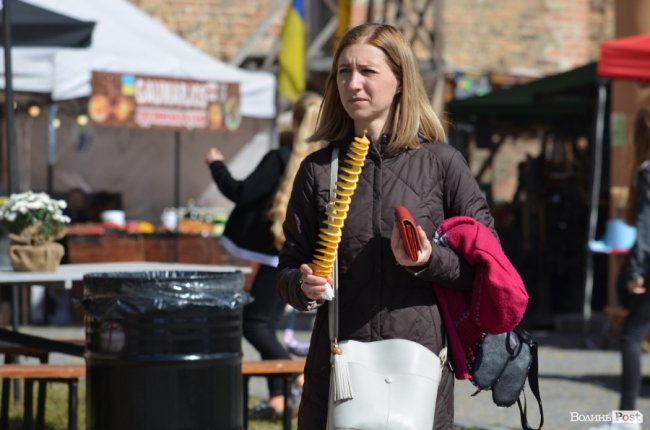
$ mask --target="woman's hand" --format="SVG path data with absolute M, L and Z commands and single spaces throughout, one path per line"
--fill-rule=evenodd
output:
M 207 153 L 205 157 L 206 161 L 206 162 L 209 166 L 213 161 L 221 161 L 225 160 L 223 155 L 219 149 L 212 147 Z
M 397 222 L 395 222 L 391 234 L 391 247 L 395 258 L 398 264 L 407 267 L 421 267 L 428 265 L 431 259 L 432 253 L 432 245 L 423 229 L 418 224 L 417 229 L 422 249 L 418 253 L 417 261 L 413 261 L 408 255 L 405 250 L 403 240 L 400 232 L 400 228 Z
M 644 286 L 644 279 L 642 276 L 638 276 L 636 280 L 628 282 L 627 287 L 630 294 L 641 295 L 639 294 L 643 294 L 646 292 L 646 288 Z
M 313 270 L 310 264 L 302 264 L 300 267 L 301 274 L 300 283 L 300 287 L 304 295 L 310 300 L 314 300 L 319 301 L 327 299 L 324 294 L 327 288 L 328 282 L 331 286 L 333 283 L 331 279 L 327 279 L 313 274 Z

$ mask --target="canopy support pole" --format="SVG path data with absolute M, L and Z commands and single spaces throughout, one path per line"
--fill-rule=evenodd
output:
M 174 206 L 178 208 L 180 205 L 180 185 L 181 165 L 180 161 L 181 153 L 180 149 L 181 143 L 181 132 L 177 130 L 174 133 L 174 148 L 175 152 L 174 157 Z
M 11 36 L 11 13 L 12 1 L 4 1 L 2 9 L 3 21 L 4 52 L 5 78 L 5 122 L 7 150 L 8 192 L 11 194 L 17 192 L 16 163 L 15 131 L 14 116 L 13 78 L 11 46 L 12 39 Z M 11 324 L 14 331 L 18 330 L 20 316 L 19 313 L 20 308 L 19 303 L 20 293 L 19 286 L 13 285 L 11 291 L 12 320 Z M 20 395 L 19 381 L 17 379 L 14 383 L 14 400 L 17 401 Z
M 593 154 L 593 168 L 591 180 L 592 185 L 590 199 L 587 239 L 588 241 L 595 240 L 598 218 L 602 171 L 603 157 L 602 153 L 604 144 L 605 120 L 608 93 L 607 83 L 601 80 L 598 86 L 598 92 Z M 583 340 L 585 344 L 590 330 L 592 311 L 593 284 L 594 254 L 587 249 L 585 261 L 585 276 L 583 310 Z
M 181 132 L 175 129 L 174 134 L 174 206 L 177 211 L 180 206 L 180 189 L 181 167 Z M 179 241 L 177 236 L 174 241 L 174 246 L 173 250 L 174 254 L 174 262 L 179 262 L 180 253 L 179 248 Z
M 47 128 L 48 132 L 47 137 L 47 179 L 47 190 L 48 194 L 52 195 L 54 191 L 53 175 L 54 167 L 56 160 L 56 132 L 57 130 L 54 124 L 54 120 L 57 118 L 58 112 L 58 105 L 54 103 L 49 106 L 48 113 L 48 124 Z
M 6 137 L 7 147 L 8 190 L 10 194 L 17 191 L 16 166 L 15 129 L 14 118 L 14 106 L 12 70 L 11 37 L 11 11 L 12 1 L 5 1 L 2 8 L 3 18 L 3 35 L 4 39 L 5 87 Z

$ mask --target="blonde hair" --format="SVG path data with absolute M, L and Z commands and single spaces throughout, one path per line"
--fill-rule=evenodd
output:
M 390 124 L 391 134 L 387 150 L 393 152 L 402 148 L 415 148 L 419 146 L 418 138 L 422 137 L 430 141 L 444 141 L 444 130 L 440 121 L 431 106 L 423 84 L 415 54 L 402 34 L 393 26 L 381 24 L 368 23 L 350 29 L 343 37 L 337 47 L 326 85 L 320 123 L 311 139 L 316 140 L 337 141 L 350 136 L 354 131 L 354 124 L 343 108 L 337 86 L 338 62 L 343 50 L 349 46 L 357 44 L 368 44 L 382 50 L 386 56 L 388 65 L 395 75 L 401 87 L 400 93 L 395 96 L 393 117 Z
M 282 225 L 286 216 L 287 206 L 295 177 L 301 163 L 308 154 L 323 147 L 326 142 L 317 142 L 309 143 L 308 138 L 313 133 L 318 121 L 322 98 L 318 93 L 307 92 L 296 101 L 292 110 L 293 126 L 294 131 L 291 155 L 282 178 L 274 195 L 271 207 L 267 214 L 271 222 L 271 230 L 274 240 L 274 245 L 279 251 L 285 240 Z
M 627 202 L 625 216 L 626 221 L 630 224 L 634 224 L 636 220 L 636 174 L 643 162 L 650 159 L 650 105 L 642 108 L 637 112 L 634 129 L 634 160 L 630 185 L 630 190 Z

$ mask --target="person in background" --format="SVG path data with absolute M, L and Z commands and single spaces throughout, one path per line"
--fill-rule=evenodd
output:
M 338 248 L 339 340 L 373 341 L 392 338 L 402 338 L 418 342 L 438 354 L 444 346 L 445 333 L 432 284 L 453 288 L 472 289 L 473 271 L 453 250 L 431 243 L 435 231 L 446 217 L 465 215 L 484 223 L 494 233 L 494 222 L 485 199 L 461 154 L 444 142 L 444 131 L 428 100 L 413 51 L 404 36 L 393 26 L 369 23 L 350 29 L 343 37 L 337 47 L 326 86 L 319 125 L 311 139 L 329 141 L 329 146 L 308 156 L 297 173 L 284 224 L 285 244 L 280 254 L 278 288 L 284 300 L 299 311 L 318 308 L 305 368 L 305 381 L 298 416 L 298 428 L 302 430 L 322 430 L 326 428 L 331 364 L 326 291 L 331 280 L 313 274 L 313 258 L 329 198 L 331 167 L 333 147 L 340 148 L 339 160 L 344 159 L 354 137 L 367 133 L 371 145 L 353 195 Z M 409 259 L 401 244 L 394 216 L 394 207 L 405 205 L 414 215 L 423 248 L 415 262 Z M 435 429 L 451 429 L 453 425 L 453 376 L 444 366 L 435 406 Z
M 32 304 L 32 322 L 37 323 L 48 323 L 54 325 L 68 325 L 72 323 L 74 318 L 71 298 L 72 294 L 72 290 L 53 288 L 48 288 L 41 286 L 33 286 L 30 300 Z M 65 194 L 66 207 L 63 212 L 66 216 L 70 217 L 71 223 L 85 223 L 90 221 L 89 208 L 89 195 L 81 188 L 76 187 L 68 190 Z M 60 240 L 66 251 L 62 259 L 63 264 L 69 263 L 69 254 L 67 241 L 69 237 L 65 236 Z
M 308 154 L 324 146 L 322 142 L 308 142 L 307 140 L 315 130 L 318 112 L 315 108 L 310 114 L 310 118 L 301 121 L 299 117 L 305 117 L 300 112 L 296 112 L 296 108 L 302 109 L 299 102 L 294 108 L 292 127 L 292 154 L 282 179 L 275 193 L 268 215 L 271 222 L 271 231 L 274 239 L 273 243 L 277 251 L 280 251 L 285 241 L 283 229 L 283 224 L 286 216 L 287 206 L 292 190 L 295 177 L 301 163 Z M 292 354 L 303 357 L 307 355 L 309 344 L 301 342 L 295 338 L 296 310 L 289 307 L 289 313 L 283 335 L 283 339 L 287 348 Z M 320 105 L 322 96 L 309 93 L 307 97 Z
M 66 194 L 65 198 L 67 205 L 64 211 L 64 214 L 70 217 L 71 223 L 84 223 L 90 221 L 89 210 L 89 200 L 88 195 L 82 188 L 71 188 Z
M 619 281 L 622 285 L 623 292 L 629 312 L 624 322 L 620 337 L 622 360 L 622 372 L 620 384 L 620 410 L 629 411 L 636 411 L 636 401 L 639 396 L 642 382 L 641 371 L 641 345 L 645 335 L 650 327 L 650 295 L 647 291 L 648 287 L 645 282 L 648 277 L 650 266 L 650 106 L 639 109 L 635 120 L 633 140 L 634 144 L 634 166 L 626 212 L 626 221 L 637 228 L 637 240 L 630 251 L 619 275 Z M 641 430 L 641 423 L 612 423 L 595 428 L 605 430 Z
M 89 204 L 88 215 L 88 221 L 93 222 L 103 222 L 102 213 L 109 210 L 122 210 L 122 197 L 120 193 L 114 193 L 109 191 L 101 190 L 93 194 Z
M 322 97 L 314 93 L 305 93 L 294 105 L 292 113 L 294 137 L 291 145 L 269 151 L 249 176 L 242 180 L 233 179 L 225 163 L 223 154 L 216 148 L 211 148 L 206 155 L 206 160 L 215 183 L 223 195 L 236 204 L 230 215 L 220 242 L 233 255 L 259 263 L 259 268 L 255 276 L 250 292 L 255 300 L 243 308 L 243 336 L 260 354 L 263 359 L 289 359 L 290 355 L 277 338 L 278 325 L 283 315 L 285 305 L 278 294 L 276 284 L 278 255 L 277 219 L 281 216 L 282 194 L 288 182 L 293 182 L 296 166 L 304 156 L 314 145 L 307 146 L 300 139 L 314 130 Z M 284 409 L 283 377 L 268 377 L 269 400 L 255 406 L 248 414 L 254 419 L 269 419 L 281 417 Z M 269 213 L 270 207 L 276 210 Z

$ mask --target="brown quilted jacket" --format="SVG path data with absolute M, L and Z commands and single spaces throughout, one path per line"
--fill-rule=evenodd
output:
M 404 150 L 396 154 L 380 154 L 373 144 L 368 155 L 348 212 L 339 249 L 339 340 L 351 339 L 369 341 L 391 338 L 403 338 L 416 341 L 438 353 L 443 346 L 444 331 L 431 282 L 450 288 L 471 289 L 473 274 L 469 266 L 450 249 L 434 245 L 433 256 L 429 267 L 419 272 L 410 271 L 397 264 L 390 247 L 390 237 L 394 219 L 394 206 L 406 206 L 430 239 L 444 218 L 465 215 L 480 221 L 494 231 L 493 220 L 485 199 L 461 154 L 447 144 L 423 142 L 419 148 Z M 284 300 L 297 309 L 306 310 L 308 304 L 299 287 L 300 265 L 311 261 L 328 199 L 332 145 L 310 155 L 302 164 L 296 178 L 284 225 L 286 243 L 280 255 L 278 289 Z M 299 428 L 307 430 L 325 429 L 330 366 L 327 304 L 319 308 L 313 329 L 305 376 L 305 383 L 299 416 Z M 453 376 L 445 369 L 439 391 L 436 409 L 436 429 L 453 428 Z M 340 145 L 339 163 L 343 163 L 348 142 Z

